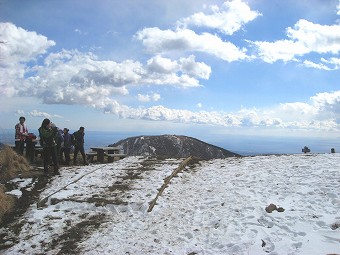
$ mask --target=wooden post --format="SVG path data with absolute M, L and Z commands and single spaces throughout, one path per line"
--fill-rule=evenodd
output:
M 158 198 L 163 192 L 168 185 L 172 178 L 177 175 L 180 171 L 184 169 L 185 167 L 193 158 L 194 157 L 190 156 L 183 161 L 178 168 L 174 170 L 172 174 L 164 179 L 164 183 L 157 194 L 155 198 L 152 200 L 148 209 L 147 212 L 151 212 L 156 203 Z

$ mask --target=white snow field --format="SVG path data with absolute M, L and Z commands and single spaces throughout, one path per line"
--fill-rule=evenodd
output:
M 188 166 L 172 179 L 158 199 L 152 211 L 148 212 L 149 204 L 156 196 L 164 181 L 180 164 L 185 159 L 172 159 L 156 160 L 140 157 L 130 157 L 108 164 L 61 169 L 61 176 L 54 177 L 41 194 L 40 199 L 48 198 L 45 204 L 32 204 L 21 220 L 22 228 L 15 244 L 0 254 L 173 254 L 178 255 L 209 254 L 213 255 L 220 254 L 252 255 L 267 254 L 292 254 L 313 255 L 340 254 L 340 154 L 326 154 L 272 155 L 200 161 Z M 273 203 L 279 209 L 268 213 L 265 208 Z M 8 231 L 2 227 L 1 232 Z

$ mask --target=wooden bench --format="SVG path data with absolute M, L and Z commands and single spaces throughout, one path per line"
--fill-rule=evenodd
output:
M 104 155 L 108 157 L 108 163 L 112 163 L 113 161 L 121 159 L 126 157 L 127 155 L 128 154 L 112 153 L 104 153 Z
M 95 155 L 97 158 L 97 152 L 93 151 L 90 151 L 86 153 L 87 159 L 90 163 L 94 163 L 93 162 Z

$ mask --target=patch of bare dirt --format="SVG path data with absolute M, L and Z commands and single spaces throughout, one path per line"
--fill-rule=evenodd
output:
M 88 218 L 86 216 L 85 220 L 75 225 L 68 229 L 61 235 L 53 239 L 51 243 L 46 243 L 45 249 L 48 250 L 54 249 L 60 246 L 58 254 L 62 255 L 63 254 L 80 254 L 77 243 L 84 239 L 88 236 L 104 222 L 105 222 L 105 214 L 100 215 L 96 215 Z
M 9 248 L 16 238 L 25 222 L 21 220 L 21 218 L 31 204 L 37 201 L 41 192 L 49 181 L 50 180 L 46 178 L 41 174 L 35 170 L 25 172 L 25 178 L 32 178 L 32 183 L 34 183 L 31 189 L 27 190 L 24 188 L 21 189 L 22 195 L 20 198 L 13 197 L 15 201 L 12 206 L 10 213 L 6 213 L 2 218 L 1 228 L 6 229 L 6 232 L 0 232 L 0 251 Z M 7 182 L 5 185 L 8 191 L 14 188 L 12 183 Z
M 137 179 L 141 179 L 143 172 L 156 170 L 158 165 L 164 164 L 164 159 L 150 158 L 146 158 L 141 163 L 132 168 L 124 169 L 123 174 L 118 175 L 116 180 L 112 185 L 107 187 L 109 193 L 105 194 L 98 194 L 86 199 L 70 199 L 60 200 L 53 198 L 50 201 L 51 204 L 56 204 L 65 201 L 71 201 L 83 203 L 90 203 L 98 207 L 109 205 L 126 205 L 129 203 L 123 200 L 125 196 L 128 198 L 133 184 Z M 31 171 L 31 176 L 26 176 L 33 178 L 33 183 L 35 183 L 29 191 L 22 189 L 23 195 L 15 204 L 15 214 L 8 215 L 4 220 L 4 224 L 0 230 L 0 251 L 9 248 L 18 242 L 17 238 L 23 227 L 27 222 L 22 216 L 27 210 L 30 205 L 37 203 L 41 192 L 51 179 L 44 177 L 42 171 Z M 108 220 L 105 214 L 90 216 L 87 214 L 80 215 L 81 222 L 75 224 L 65 219 L 66 224 L 64 228 L 64 232 L 60 235 L 55 236 L 52 242 L 43 244 L 45 251 L 54 250 L 58 250 L 58 254 L 79 254 L 79 244 L 83 241 L 95 231 L 104 223 Z M 193 164 L 199 163 L 197 159 Z M 178 166 L 178 161 L 173 165 Z M 192 164 L 188 166 L 193 167 Z
M 33 179 L 33 183 L 35 183 L 29 191 L 22 189 L 23 195 L 16 201 L 14 209 L 15 213 L 5 216 L 0 233 L 0 251 L 9 248 L 14 245 L 17 241 L 18 236 L 21 231 L 22 227 L 26 222 L 22 217 L 30 205 L 37 203 L 41 192 L 50 180 L 42 175 L 42 170 L 38 171 L 34 170 L 24 175 Z M 110 192 L 110 197 L 98 195 L 79 201 L 71 200 L 77 202 L 82 202 L 91 203 L 98 207 L 110 204 L 115 205 L 127 205 L 127 202 L 121 199 L 125 193 L 129 192 L 131 188 L 131 184 L 137 179 L 143 178 L 140 175 L 145 171 L 151 171 L 155 169 L 157 164 L 162 164 L 162 160 L 156 159 L 146 159 L 142 162 L 142 166 L 136 164 L 136 168 L 128 169 L 120 176 L 116 176 L 120 179 L 107 188 Z M 75 225 L 70 222 L 69 226 L 66 226 L 63 234 L 58 236 L 53 239 L 52 243 L 48 243 L 44 244 L 45 249 L 49 250 L 60 246 L 58 254 L 78 254 L 78 243 L 83 240 L 102 224 L 107 221 L 104 214 L 91 217 L 84 215 L 82 220 L 83 221 Z M 51 199 L 51 204 L 56 204 L 62 201 Z

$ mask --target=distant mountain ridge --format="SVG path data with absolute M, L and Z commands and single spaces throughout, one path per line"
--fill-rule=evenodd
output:
M 217 146 L 212 145 L 191 137 L 180 135 L 160 135 L 156 136 L 142 136 L 132 137 L 121 140 L 115 143 L 108 146 L 121 147 L 125 150 L 123 151 L 130 156 L 149 156 L 164 157 L 179 158 L 193 156 L 198 158 L 207 160 L 210 159 L 222 158 L 242 156 L 238 154 L 224 149 Z

